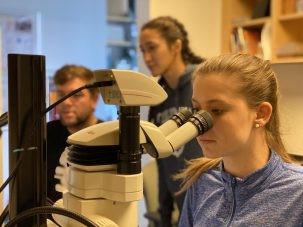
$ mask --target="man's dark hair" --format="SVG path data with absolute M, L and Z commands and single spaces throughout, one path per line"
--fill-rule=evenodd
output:
M 78 65 L 68 64 L 70 65 L 65 65 L 59 69 L 55 72 L 53 80 L 55 85 L 63 85 L 69 81 L 78 78 L 87 83 L 87 84 L 92 83 L 95 81 L 93 72 L 89 69 L 86 67 Z M 92 88 L 88 90 L 90 91 L 92 95 L 97 95 L 99 91 L 98 92 L 98 88 Z

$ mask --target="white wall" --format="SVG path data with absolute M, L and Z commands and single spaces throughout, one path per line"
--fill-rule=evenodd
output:
M 67 0 L 63 1 L 57 0 L 46 0 L 42 1 L 36 0 L 28 0 L 23 3 L 17 0 L 0 0 L 0 13 L 19 15 L 41 13 L 41 51 L 38 53 L 46 56 L 47 69 L 51 71 L 56 69 L 67 63 L 77 63 L 93 68 L 101 68 L 105 66 L 105 33 L 105 0 Z
M 208 57 L 216 55 L 220 53 L 221 25 L 221 0 L 151 0 L 150 3 L 150 14 L 151 18 L 153 18 L 162 15 L 170 15 L 175 17 L 183 23 L 189 35 L 190 44 L 194 52 L 204 57 Z
M 303 97 L 303 92 L 302 88 L 303 80 L 302 74 L 303 70 L 303 63 L 282 63 L 280 64 L 273 64 L 273 68 L 277 75 L 280 87 L 281 99 L 280 103 L 281 125 L 281 130 L 282 138 L 289 153 L 303 157 L 303 109 L 302 105 Z

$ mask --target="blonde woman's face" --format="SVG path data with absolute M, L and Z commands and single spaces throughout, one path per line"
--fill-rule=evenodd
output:
M 249 109 L 245 100 L 237 91 L 236 87 L 237 83 L 236 79 L 232 77 L 227 77 L 220 74 L 210 74 L 202 77 L 198 74 L 193 83 L 193 94 L 192 99 L 194 108 L 199 109 L 204 109 L 212 114 L 214 121 L 213 127 L 204 134 L 197 137 L 198 142 L 202 148 L 204 156 L 211 158 L 242 155 L 246 151 L 249 146 L 253 146 L 253 128 L 256 115 L 255 111 Z
M 143 57 L 145 63 L 148 68 L 151 72 L 153 76 L 163 75 L 165 72 L 169 71 L 171 67 L 175 67 L 174 64 L 176 56 L 178 51 L 174 47 L 174 45 L 169 46 L 166 41 L 156 29 L 144 29 L 140 35 L 140 47 Z

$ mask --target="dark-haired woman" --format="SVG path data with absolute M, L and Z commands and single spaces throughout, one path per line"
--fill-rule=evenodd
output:
M 146 65 L 153 76 L 159 77 L 158 83 L 164 88 L 169 97 L 161 104 L 150 108 L 148 120 L 159 126 L 169 119 L 172 115 L 176 113 L 180 107 L 192 108 L 192 104 L 191 100 L 192 94 L 192 74 L 197 64 L 201 63 L 203 59 L 193 53 L 189 46 L 188 34 L 183 25 L 177 19 L 167 16 L 163 16 L 151 20 L 142 26 L 140 33 L 140 48 Z M 202 152 L 196 140 L 192 140 L 178 151 L 169 157 L 157 160 L 159 183 L 159 212 L 161 215 L 161 226 L 170 227 L 174 201 L 181 211 L 184 198 L 184 193 L 177 196 L 175 194 L 180 188 L 180 181 L 175 181 L 172 177 L 185 167 L 186 160 L 190 160 L 202 156 Z

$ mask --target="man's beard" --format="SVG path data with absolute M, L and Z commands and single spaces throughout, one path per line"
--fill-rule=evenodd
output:
M 79 128 L 79 129 L 84 127 L 86 124 L 88 120 L 88 116 L 84 116 L 82 117 L 76 116 L 76 118 L 72 121 L 64 120 L 64 117 L 62 120 L 62 124 L 67 127 Z

